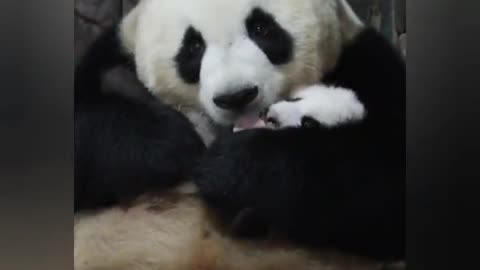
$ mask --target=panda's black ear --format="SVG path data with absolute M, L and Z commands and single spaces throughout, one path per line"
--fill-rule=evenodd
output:
M 136 44 L 136 36 L 138 20 L 141 8 L 141 5 L 138 5 L 130 11 L 122 20 L 119 26 L 119 32 L 121 41 L 124 48 L 128 53 L 133 53 L 135 49 Z

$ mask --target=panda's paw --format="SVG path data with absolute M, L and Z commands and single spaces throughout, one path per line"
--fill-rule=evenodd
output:
M 276 103 L 269 108 L 266 114 L 266 119 L 267 125 L 274 128 L 295 127 L 315 127 L 320 126 L 331 127 L 343 124 L 344 123 L 362 120 L 365 116 L 366 112 L 364 106 L 358 99 L 355 93 L 349 89 L 337 87 L 331 87 L 323 85 L 315 85 L 300 89 L 294 93 L 290 99 Z

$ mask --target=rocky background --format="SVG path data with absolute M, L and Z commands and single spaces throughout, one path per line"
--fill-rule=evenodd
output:
M 92 40 L 107 27 L 119 19 L 133 7 L 139 0 L 75 0 L 75 16 L 74 20 L 75 42 L 75 62 L 81 56 L 85 49 Z M 405 0 L 348 0 L 365 23 L 374 27 L 379 30 L 393 42 L 402 52 L 406 57 L 407 49 L 406 14 Z
M 407 52 L 407 41 L 406 18 L 406 0 L 347 0 L 353 7 L 357 13 L 364 21 L 367 24 L 374 27 L 381 32 L 395 44 L 396 44 L 405 56 Z

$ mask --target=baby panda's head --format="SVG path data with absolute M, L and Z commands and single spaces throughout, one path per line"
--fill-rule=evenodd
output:
M 226 125 L 242 123 L 247 126 L 263 110 L 288 95 L 291 90 L 303 85 L 309 85 L 318 82 L 326 72 L 334 66 L 342 45 L 360 30 L 361 23 L 344 0 L 237 0 L 233 1 L 215 0 L 144 0 L 123 19 L 120 31 L 122 40 L 127 51 L 134 55 L 139 77 L 149 90 L 166 102 L 185 112 L 190 110 L 204 112 L 216 123 Z

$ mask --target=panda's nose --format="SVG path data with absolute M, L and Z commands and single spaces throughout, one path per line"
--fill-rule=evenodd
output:
M 245 107 L 250 103 L 257 97 L 258 93 L 258 87 L 248 87 L 250 88 L 245 88 L 232 94 L 222 95 L 215 97 L 213 100 L 216 105 L 222 109 L 234 111 L 243 109 Z

